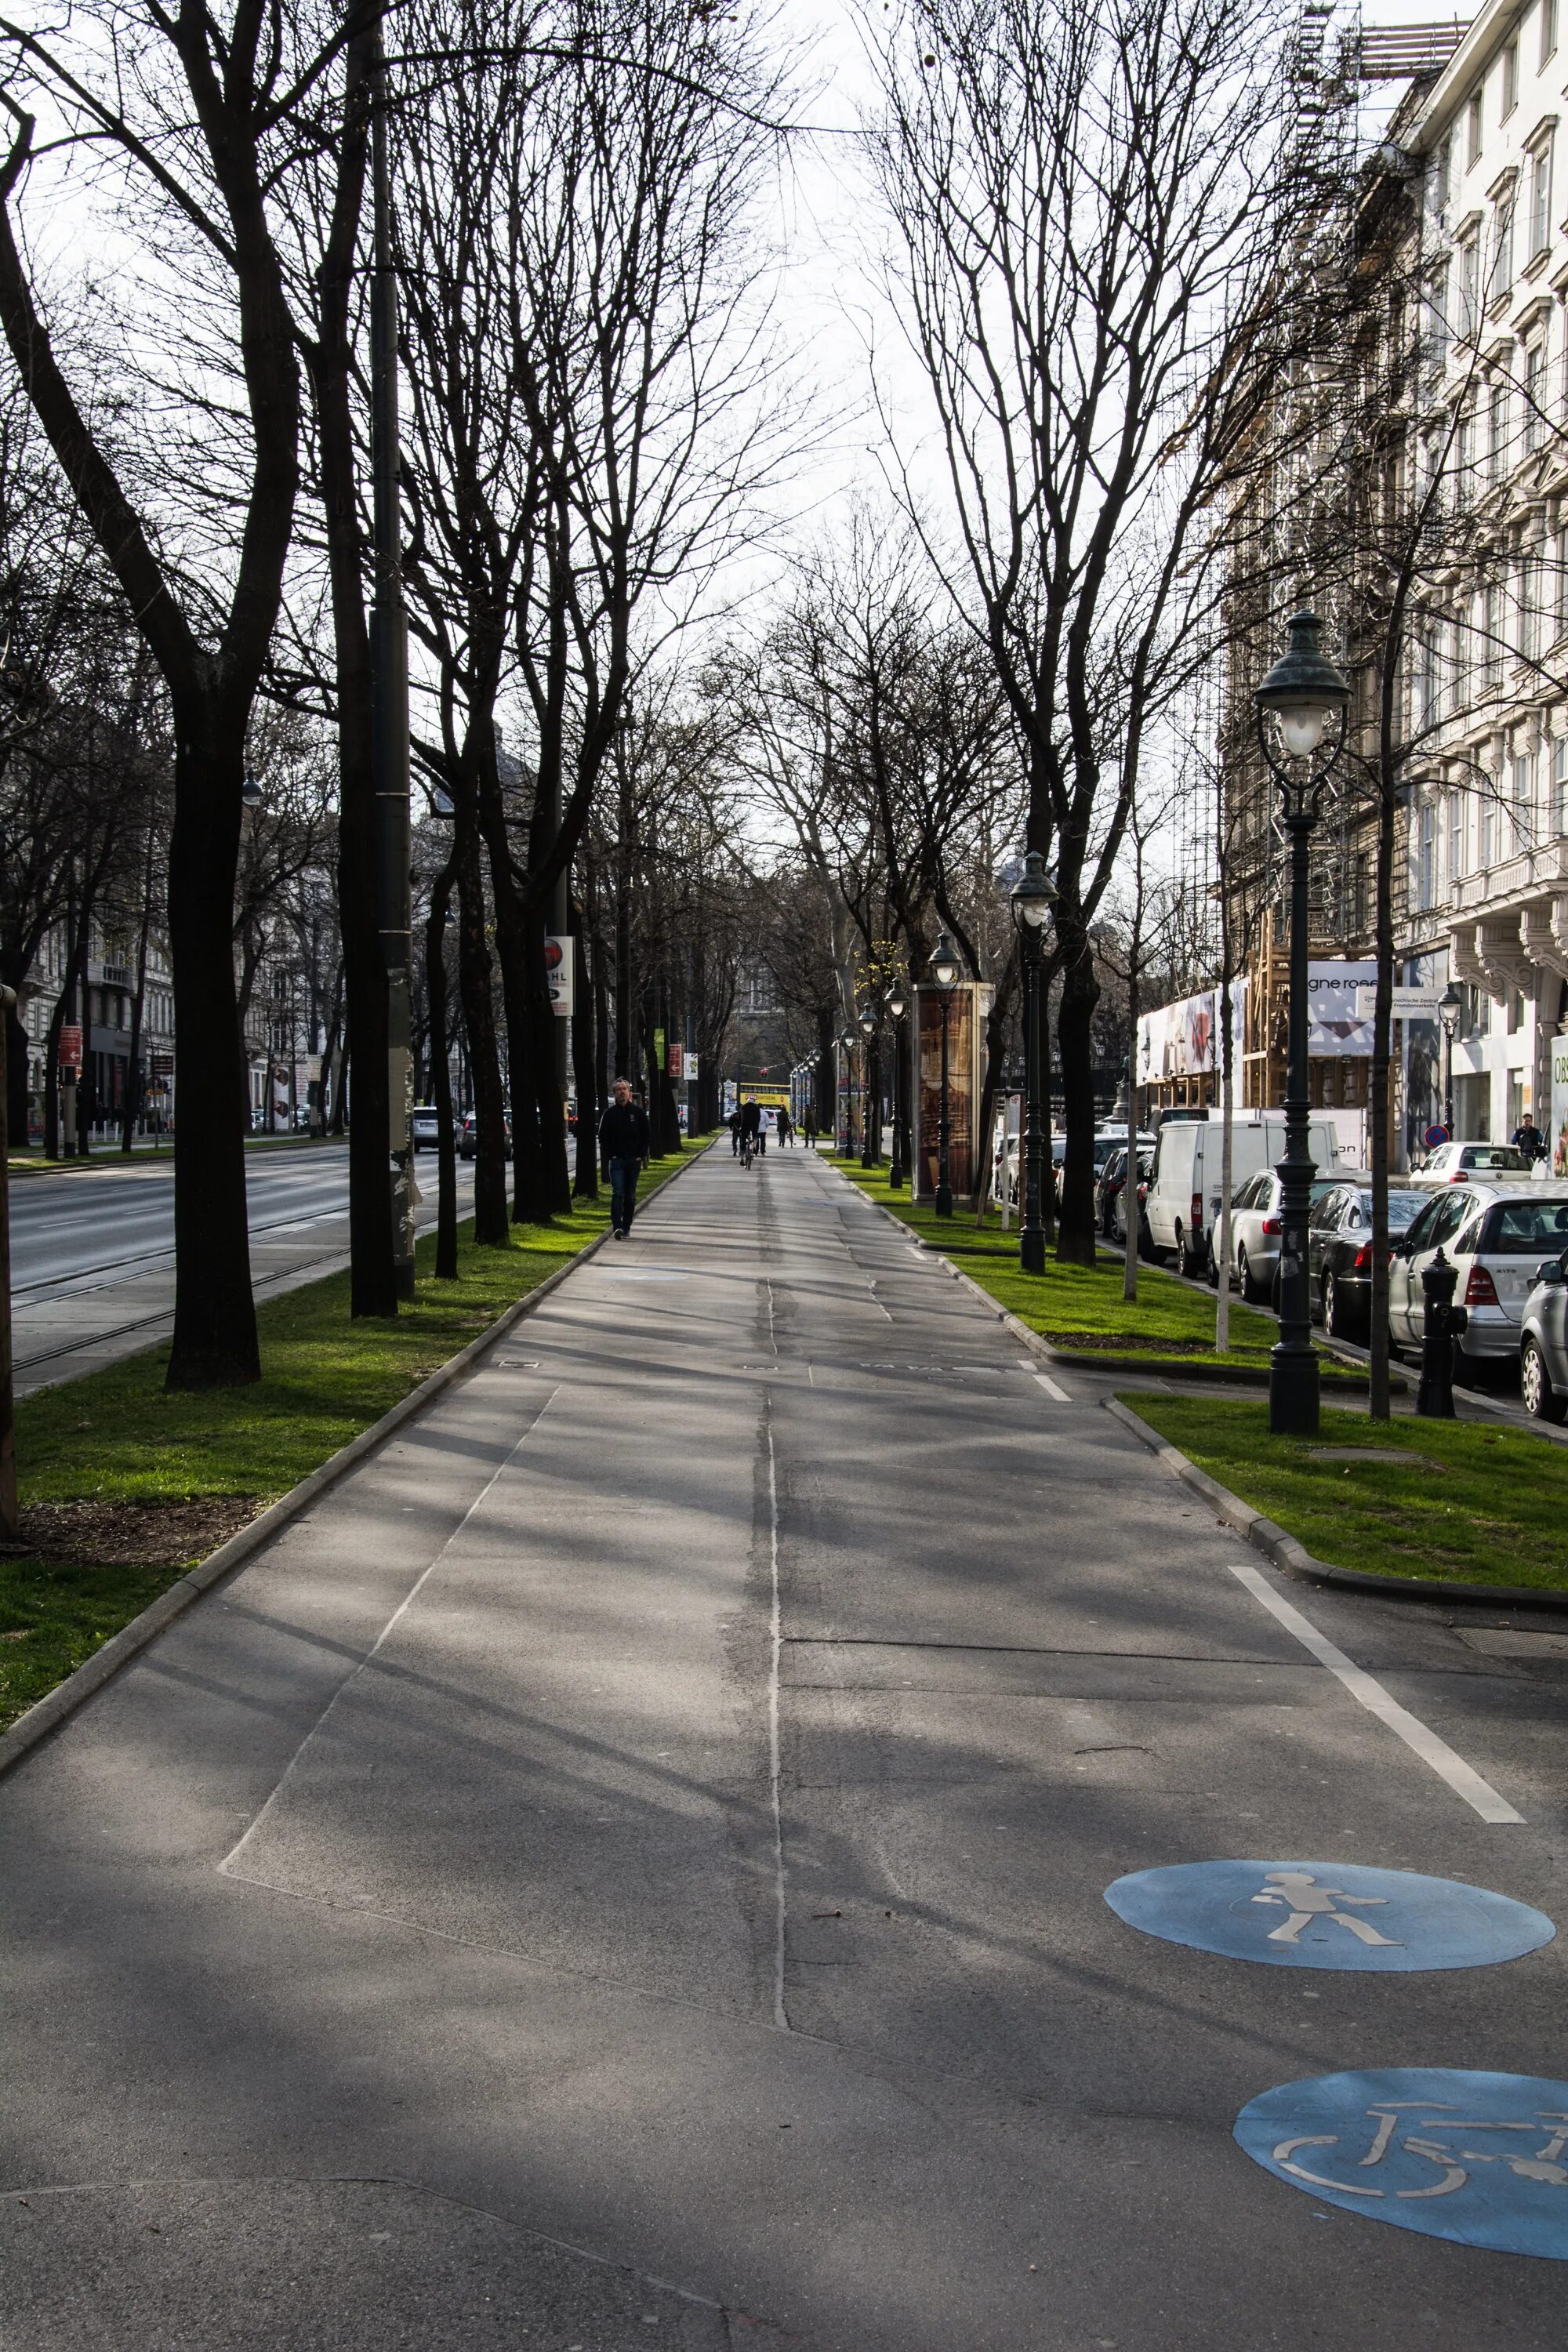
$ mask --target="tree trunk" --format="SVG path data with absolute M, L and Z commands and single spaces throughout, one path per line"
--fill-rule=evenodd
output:
M 122 1110 L 121 1150 L 126 1157 L 132 1154 L 142 1091 L 141 1045 L 144 1006 L 153 887 L 154 837 L 153 826 L 149 823 L 142 880 L 142 900 L 139 930 L 135 984 L 132 1002 L 125 1097 Z
M 1063 984 L 1058 1022 L 1066 1129 L 1066 1148 L 1060 1221 L 1057 1240 L 1057 1255 L 1062 1261 L 1091 1266 L 1094 1263 L 1092 1020 L 1100 992 L 1093 973 L 1088 932 L 1076 923 L 1070 930 L 1059 919 L 1058 931 L 1063 949 Z
M 572 1026 L 573 1060 L 577 1109 L 577 1135 L 572 1194 L 577 1199 L 597 1198 L 596 1108 L 595 1062 L 595 992 L 590 981 L 584 908 L 574 902 L 570 918 L 574 963 Z
M 508 1235 L 506 1113 L 495 1021 L 490 954 L 477 830 L 460 803 L 457 811 L 456 874 L 458 901 L 458 976 L 467 1036 L 477 1135 L 475 1167 L 475 1242 L 481 1246 L 505 1246 Z
M 1373 1179 L 1373 1243 L 1370 1311 L 1370 1418 L 1387 1422 L 1391 1413 L 1388 1312 L 1389 1063 L 1391 1047 L 1393 977 L 1394 956 L 1393 895 L 1395 813 L 1393 776 L 1385 772 L 1380 779 L 1376 865 L 1374 939 L 1376 967 L 1371 1097 L 1371 1168 Z
M 255 1381 L 260 1370 L 249 1261 L 244 1142 L 234 1118 L 230 1079 L 237 1015 L 231 918 L 239 841 L 247 710 L 228 718 L 206 698 L 175 708 L 174 814 L 169 856 L 168 914 L 174 978 L 179 1113 L 174 1139 L 176 1297 L 166 1388 L 196 1390 Z
M 429 1076 L 437 1124 L 437 1226 L 435 1273 L 437 1279 L 456 1279 L 458 1276 L 455 1134 L 448 1047 L 447 983 L 445 948 L 456 850 L 432 884 L 430 908 L 426 926 L 426 971 L 429 1024 Z

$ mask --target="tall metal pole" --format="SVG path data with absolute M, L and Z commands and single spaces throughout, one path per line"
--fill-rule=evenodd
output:
M 411 978 L 411 840 L 407 632 L 401 556 L 397 291 L 391 236 L 386 73 L 379 27 L 372 62 L 373 241 L 371 320 L 372 466 L 374 501 L 374 587 L 371 621 L 373 717 L 372 756 L 375 806 L 378 920 L 387 991 L 389 1148 L 394 1200 L 394 1255 L 397 1297 L 411 1299 L 415 1289 L 415 1234 L 412 1133 L 413 1076 Z
M 15 1542 L 20 1530 L 15 1445 L 8 1167 L 8 1076 L 7 1066 L 9 1017 L 17 1002 L 16 991 L 0 985 L 0 1538 Z
M 939 990 L 942 1011 L 939 1130 L 938 1135 L 938 1179 L 934 1204 L 935 1213 L 942 1218 L 952 1215 L 952 1196 L 950 1179 L 949 1032 L 950 988 Z
M 1290 808 L 1285 814 L 1290 853 L 1289 999 L 1285 1116 L 1286 1150 L 1276 1171 L 1281 1182 L 1280 1337 L 1269 1354 L 1269 1426 L 1273 1433 L 1312 1434 L 1320 1424 L 1319 1366 L 1311 1342 L 1307 1253 L 1307 1227 L 1314 1168 L 1309 1146 L 1308 998 L 1309 991 L 1309 845 L 1316 813 L 1310 803 Z
M 907 1033 L 903 1015 L 893 1015 L 892 1020 L 893 1049 L 892 1097 L 893 1131 L 889 1182 L 889 1190 L 902 1189 L 907 1180 L 903 1154 L 904 1083 L 904 1063 L 907 1047 Z
M 1023 965 L 1025 1043 L 1024 1212 L 1019 1245 L 1021 1271 L 1042 1276 L 1046 1266 L 1046 1238 L 1042 1214 L 1044 1145 L 1040 1097 L 1040 944 L 1037 933 L 1027 926 L 1021 928 L 1020 950 Z

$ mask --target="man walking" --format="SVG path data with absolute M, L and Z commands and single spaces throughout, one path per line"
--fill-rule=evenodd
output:
M 617 1240 L 626 1238 L 632 1227 L 638 1174 L 649 1150 L 650 1132 L 647 1112 L 633 1102 L 629 1082 L 625 1077 L 615 1080 L 612 1101 L 603 1116 L 599 1134 L 601 1165 L 611 1184 L 613 1234 Z

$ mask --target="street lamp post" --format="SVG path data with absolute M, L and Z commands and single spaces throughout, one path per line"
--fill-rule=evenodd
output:
M 893 1076 L 892 1107 L 893 1138 L 889 1189 L 902 1189 L 906 1180 L 904 1158 L 904 1064 L 906 1048 L 904 1025 L 907 1000 L 902 983 L 896 981 L 889 989 L 885 1001 L 893 1026 Z
M 1259 743 L 1280 795 L 1280 817 L 1289 845 L 1290 896 L 1288 1063 L 1285 1108 L 1286 1150 L 1276 1170 L 1281 1182 L 1280 1337 L 1270 1352 L 1269 1423 L 1273 1433 L 1312 1434 L 1320 1425 L 1319 1364 L 1311 1343 L 1306 1232 L 1314 1168 L 1309 1144 L 1308 997 L 1309 951 L 1308 864 L 1310 841 L 1336 754 L 1343 743 L 1350 691 L 1347 680 L 1321 649 L 1317 615 L 1302 610 L 1289 620 L 1289 644 L 1256 691 Z M 1330 722 L 1337 719 L 1338 730 L 1331 749 L 1322 748 Z
M 859 1025 L 865 1044 L 861 1163 L 864 1168 L 869 1169 L 880 1164 L 880 1083 L 879 1055 L 877 1050 L 879 1022 L 874 1003 L 860 1015 Z
M 853 1055 L 858 1041 L 856 1032 L 847 1025 L 841 1034 L 839 1042 L 844 1057 L 844 1097 L 842 1130 L 838 1149 L 839 1156 L 847 1158 L 853 1149 L 853 1121 L 852 1113 Z
M 952 992 L 957 982 L 960 966 L 950 936 L 944 932 L 940 935 L 931 966 L 934 984 L 939 993 L 942 1013 L 938 1145 L 938 1176 L 934 1205 L 936 1215 L 946 1218 L 952 1215 L 952 1196 L 950 1177 L 950 1073 L 949 1015 Z
M 1045 1272 L 1046 1244 L 1042 1209 L 1044 1143 L 1040 1095 L 1042 1000 L 1041 964 L 1044 928 L 1056 897 L 1040 852 L 1030 850 L 1011 894 L 1011 907 L 1019 939 L 1025 1041 L 1024 1213 L 1019 1239 L 1020 1269 L 1037 1276 Z
M 1445 1040 L 1444 1109 L 1446 1125 L 1451 1138 L 1455 1131 L 1453 1088 L 1453 1047 L 1463 1004 L 1463 992 L 1458 982 L 1450 981 L 1438 1004 L 1439 1018 Z

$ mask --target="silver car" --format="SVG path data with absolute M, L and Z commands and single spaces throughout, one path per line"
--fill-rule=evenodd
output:
M 1282 1230 L 1281 1208 L 1282 1186 L 1276 1171 L 1268 1168 L 1243 1183 L 1232 1196 L 1229 1270 L 1248 1303 L 1267 1303 L 1272 1298 L 1278 1279 Z M 1337 1174 L 1331 1178 L 1316 1178 L 1311 1184 L 1311 1201 L 1315 1203 L 1330 1191 L 1351 1180 Z M 1210 1279 L 1217 1284 L 1217 1263 L 1210 1247 Z M 1217 1218 L 1212 1244 L 1218 1245 Z
M 1455 1139 L 1436 1148 L 1419 1169 L 1414 1170 L 1405 1181 L 1417 1185 L 1443 1184 L 1468 1181 L 1504 1181 L 1531 1174 L 1533 1163 L 1513 1145 Z
M 1440 1188 L 1393 1246 L 1389 1269 L 1389 1331 L 1394 1346 L 1420 1349 L 1424 1338 L 1425 1301 L 1422 1276 L 1440 1248 L 1458 1270 L 1454 1301 L 1467 1309 L 1467 1327 L 1455 1343 L 1455 1378 L 1468 1385 L 1520 1361 L 1524 1316 L 1542 1260 L 1568 1250 L 1568 1184 L 1469 1181 Z

